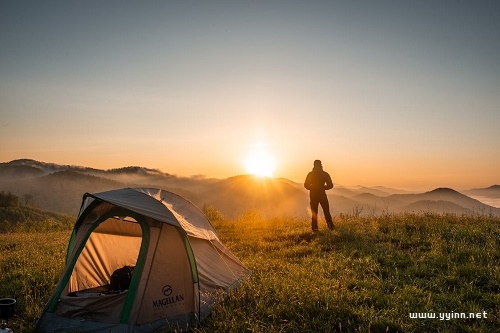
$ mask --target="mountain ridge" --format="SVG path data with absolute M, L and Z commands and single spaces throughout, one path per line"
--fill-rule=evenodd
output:
M 261 178 L 251 175 L 241 175 L 220 179 L 200 177 L 180 177 L 154 169 L 137 166 L 131 166 L 104 170 L 80 166 L 62 165 L 37 161 L 30 159 L 19 159 L 8 162 L 0 163 L 0 191 L 8 191 L 22 198 L 27 198 L 41 208 L 63 213 L 77 214 L 83 194 L 87 192 L 93 193 L 123 187 L 159 187 L 173 192 L 185 197 L 201 208 L 207 205 L 216 207 L 228 217 L 234 217 L 246 211 L 257 210 L 268 216 L 276 215 L 309 216 L 309 204 L 308 191 L 303 188 L 303 184 L 283 178 Z M 475 214 L 489 214 L 500 215 L 500 208 L 493 207 L 467 195 L 467 191 L 460 192 L 453 189 L 444 187 L 421 193 L 413 193 L 379 186 L 372 188 L 361 186 L 350 188 L 341 185 L 337 185 L 328 192 L 332 214 L 357 212 L 363 215 L 374 215 L 391 213 L 428 211 L 438 213 Z M 484 189 L 470 189 L 475 193 L 486 193 L 494 198 L 500 190 L 500 186 L 494 185 Z

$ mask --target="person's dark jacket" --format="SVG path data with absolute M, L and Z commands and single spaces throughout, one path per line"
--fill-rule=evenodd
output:
M 310 172 L 309 172 L 304 183 L 304 187 L 310 191 L 311 195 L 317 194 L 317 195 L 321 194 L 325 194 L 325 191 L 333 188 L 333 183 L 330 175 L 326 172 L 320 167 L 316 167 Z

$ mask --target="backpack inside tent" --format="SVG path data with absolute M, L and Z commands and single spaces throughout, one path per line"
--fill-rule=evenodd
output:
M 37 332 L 65 332 L 69 331 L 90 332 L 151 332 L 156 330 L 189 329 L 197 326 L 210 312 L 214 304 L 221 299 L 233 288 L 238 286 L 249 274 L 248 269 L 221 243 L 215 230 L 205 215 L 189 201 L 168 191 L 146 188 L 127 188 L 94 194 L 86 193 L 73 231 L 68 246 L 65 269 L 37 324 Z

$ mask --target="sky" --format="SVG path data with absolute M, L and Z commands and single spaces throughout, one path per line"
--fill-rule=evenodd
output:
M 429 190 L 440 186 L 461 189 L 485 187 L 500 183 L 500 1 L 128 1 L 34 1 L 0 0 L 0 163 L 24 157 L 54 163 L 106 169 L 140 165 L 180 176 L 228 177 L 248 173 L 251 156 L 267 156 L 274 168 L 273 176 L 302 182 L 318 158 L 337 184 L 392 187 Z

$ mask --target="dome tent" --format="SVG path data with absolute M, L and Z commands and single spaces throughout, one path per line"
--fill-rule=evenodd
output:
M 87 331 L 98 332 L 148 332 L 173 328 L 192 328 L 207 316 L 215 302 L 232 289 L 240 284 L 250 273 L 247 269 L 220 241 L 214 228 L 204 214 L 189 201 L 175 194 L 162 190 L 146 188 L 127 188 L 94 194 L 86 193 L 73 231 L 68 246 L 65 269 L 37 324 L 37 332 Z M 114 272 L 118 271 L 128 269 L 128 282 L 117 285 L 111 281 Z

